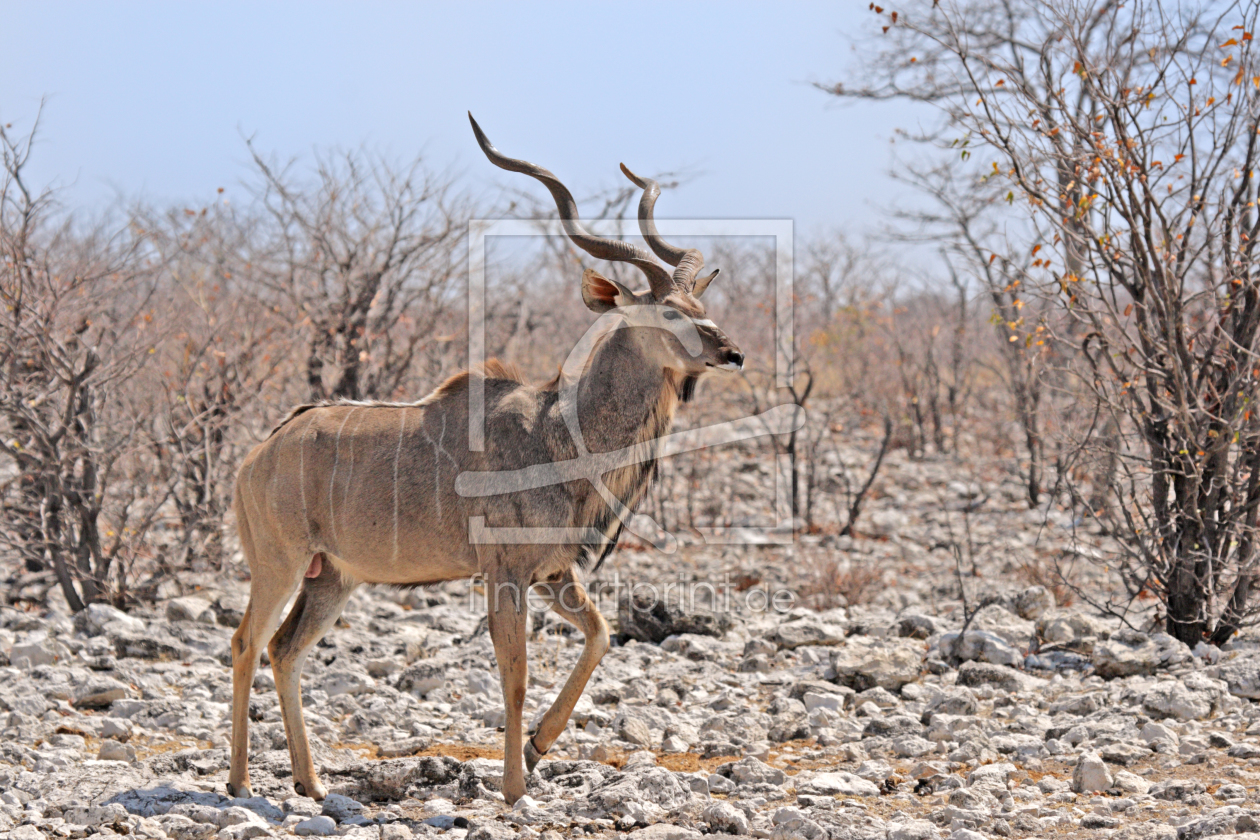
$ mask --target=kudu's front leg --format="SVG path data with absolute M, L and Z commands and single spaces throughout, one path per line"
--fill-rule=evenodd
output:
M 527 680 L 526 626 L 527 612 L 526 596 L 528 583 L 519 581 L 512 576 L 492 575 L 488 581 L 487 595 L 489 628 L 499 666 L 506 713 L 505 732 L 503 789 L 505 801 L 511 806 L 525 793 L 525 779 L 522 746 L 522 716 Z
M 527 770 L 532 772 L 539 759 L 548 751 L 564 730 L 581 695 L 594 670 L 609 648 L 609 632 L 607 623 L 573 572 L 569 571 L 558 580 L 545 582 L 537 587 L 538 594 L 547 600 L 552 610 L 581 630 L 585 638 L 585 644 L 579 659 L 558 695 L 535 731 L 525 745 L 525 758 Z

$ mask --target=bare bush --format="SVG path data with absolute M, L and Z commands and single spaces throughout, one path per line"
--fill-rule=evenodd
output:
M 144 239 L 125 227 L 117 231 L 104 224 L 85 230 L 56 212 L 51 193 L 33 191 L 24 179 L 36 131 L 17 138 L 0 128 L 4 170 L 0 191 L 0 294 L 5 306 L 0 331 L 0 449 L 12 468 L 4 482 L 0 541 L 22 558 L 27 571 L 37 576 L 54 576 L 72 610 L 98 600 L 126 601 L 134 562 L 145 549 L 145 537 L 167 496 L 169 488 L 156 480 L 139 454 L 148 443 L 144 408 L 130 403 L 128 388 L 148 362 L 159 335 L 152 309 L 154 275 Z
M 459 276 L 468 216 L 468 203 L 452 194 L 450 180 L 423 167 L 419 160 L 404 168 L 362 155 L 350 154 L 320 159 L 313 185 L 303 186 L 288 168 L 279 170 L 254 151 L 253 160 L 262 182 L 257 195 L 263 216 L 244 250 L 231 255 L 229 268 L 249 280 L 251 292 L 292 319 L 305 336 L 305 377 L 311 399 L 391 398 L 416 385 L 417 366 L 425 369 L 419 381 L 430 383 L 448 363 L 455 279 Z

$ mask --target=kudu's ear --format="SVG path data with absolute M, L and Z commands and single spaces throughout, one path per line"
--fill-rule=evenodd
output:
M 695 283 L 692 293 L 692 297 L 699 298 L 709 285 L 720 273 L 720 269 L 714 269 L 711 273 L 703 277 L 698 278 Z
M 581 287 L 583 300 L 590 310 L 601 314 L 621 305 L 627 305 L 634 302 L 634 294 L 624 286 L 613 280 L 608 279 L 592 269 L 586 269 L 583 274 Z

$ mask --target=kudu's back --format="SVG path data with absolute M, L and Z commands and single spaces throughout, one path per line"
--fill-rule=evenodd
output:
M 550 431 L 555 422 L 554 395 L 508 379 L 486 378 L 486 431 L 484 452 L 471 452 L 468 443 L 468 375 L 461 375 L 415 404 L 340 403 L 300 407 L 247 456 L 237 477 L 236 514 L 246 520 L 255 563 L 292 562 L 293 572 L 304 571 L 311 556 L 323 552 L 342 573 L 360 582 L 398 584 L 430 583 L 470 576 L 480 571 L 469 531 L 469 517 L 481 517 L 489 527 L 568 527 L 573 514 L 571 494 L 563 487 L 534 488 L 490 497 L 464 497 L 456 492 L 456 476 L 465 471 L 512 470 L 555 460 L 558 440 Z

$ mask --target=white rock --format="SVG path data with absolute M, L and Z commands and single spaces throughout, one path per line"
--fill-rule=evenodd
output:
M 802 699 L 808 712 L 818 708 L 824 708 L 836 712 L 843 712 L 845 705 L 845 697 L 839 694 L 806 692 Z
M 217 616 L 210 602 L 194 596 L 187 596 L 169 600 L 166 605 L 166 618 L 171 621 L 191 621 L 212 624 L 216 624 Z
M 22 641 L 14 644 L 9 652 L 10 660 L 16 664 L 19 659 L 26 658 L 29 668 L 52 664 L 59 661 L 64 661 L 69 658 L 70 652 L 65 646 L 42 631 L 30 635 Z
M 697 831 L 683 827 L 670 825 L 663 823 L 659 823 L 645 828 L 636 830 L 626 835 L 629 840 L 702 840 L 706 836 Z
M 948 840 L 990 840 L 987 836 L 977 831 L 964 828 L 960 828 L 955 830 L 948 836 Z
M 107 717 L 102 719 L 99 733 L 100 737 L 125 742 L 131 737 L 134 727 L 131 721 L 123 718 Z
M 1034 623 L 1011 612 L 999 604 L 990 604 L 976 612 L 969 629 L 990 633 L 998 637 L 1008 645 L 1018 648 L 1026 648 L 1034 635 L 1035 629 Z
M 295 834 L 302 836 L 328 836 L 336 833 L 336 824 L 331 816 L 319 815 L 298 823 L 293 828 Z
M 961 635 L 956 631 L 943 634 L 940 638 L 938 648 L 943 656 L 953 656 L 962 661 L 977 661 L 1010 666 L 1021 666 L 1024 660 L 1024 655 L 996 634 L 986 630 L 970 629 Z
M 637 717 L 623 716 L 618 723 L 617 731 L 620 738 L 634 745 L 647 748 L 652 745 L 652 734 L 647 724 Z
M 1213 668 L 1209 673 L 1213 673 L 1226 683 L 1231 694 L 1248 699 L 1260 699 L 1260 657 L 1253 655 L 1239 655 Z
M 143 620 L 129 615 L 114 607 L 103 603 L 92 603 L 81 613 L 83 625 L 90 636 L 100 635 L 108 631 L 137 633 L 144 631 L 146 626 Z
M 349 670 L 336 670 L 328 673 L 319 681 L 319 688 L 331 697 L 343 694 L 357 695 L 372 692 L 375 688 L 375 680 L 365 673 Z
M 917 758 L 935 750 L 935 743 L 917 735 L 904 735 L 894 739 L 891 744 L 892 751 L 900 758 Z
M 354 799 L 338 794 L 328 794 L 323 803 L 321 815 L 330 817 L 338 822 L 342 822 L 362 812 L 362 805 Z
M 1091 659 L 1097 674 L 1107 679 L 1142 674 L 1150 674 L 1160 669 L 1188 663 L 1193 657 L 1188 646 L 1165 633 L 1156 633 L 1149 636 L 1129 630 L 1115 634 L 1111 639 L 1095 645 Z
M 905 684 L 919 680 L 924 653 L 922 643 L 911 639 L 883 639 L 861 636 L 848 637 L 834 652 L 831 665 L 837 682 L 858 691 L 862 691 L 877 686 L 896 692 Z
M 738 761 L 724 766 L 722 775 L 728 775 L 738 785 L 764 784 L 781 785 L 787 781 L 787 775 L 783 770 L 771 766 L 753 757 L 748 757 Z
M 134 748 L 111 739 L 107 739 L 102 741 L 97 758 L 101 760 L 106 760 L 132 762 L 136 760 L 136 752 Z
M 745 835 L 749 833 L 750 825 L 748 818 L 743 812 L 728 802 L 718 800 L 705 807 L 701 814 L 701 819 L 705 821 L 715 833 L 738 835 Z
M 1221 656 L 1221 652 L 1220 648 L 1201 640 L 1192 648 L 1192 653 L 1196 658 L 1201 659 L 1208 665 L 1216 665 L 1220 660 Z
M 1148 721 L 1141 729 L 1139 733 L 1143 740 L 1149 743 L 1155 743 L 1161 741 L 1165 741 L 1169 742 L 1175 746 L 1179 744 L 1179 737 L 1173 730 L 1161 723 L 1154 721 Z
M 926 820 L 913 820 L 903 823 L 890 823 L 888 827 L 888 840 L 940 840 L 940 832 L 932 823 Z
M 1120 770 L 1115 774 L 1114 781 L 1114 787 L 1126 793 L 1137 794 L 1144 794 L 1148 793 L 1151 786 L 1151 783 L 1131 772 L 1124 770 Z
M 1073 773 L 1072 790 L 1077 793 L 1095 792 L 1109 790 L 1113 785 L 1114 781 L 1106 764 L 1097 753 L 1083 753 L 1079 759 Z
M 909 516 L 904 512 L 896 508 L 886 508 L 873 511 L 865 518 L 865 529 L 877 536 L 891 536 L 903 530 L 909 526 L 910 522 Z
M 95 676 L 73 690 L 73 703 L 76 707 L 91 708 L 102 708 L 108 706 L 115 701 L 126 698 L 130 692 L 128 685 L 111 677 Z
M 877 785 L 848 772 L 839 772 L 819 773 L 803 783 L 798 783 L 797 792 L 813 795 L 870 796 L 878 796 L 881 792 Z
M 1001 762 L 978 767 L 968 775 L 967 782 L 968 786 L 987 788 L 998 788 L 1005 789 L 1008 785 L 1010 777 L 1017 771 L 1016 766 L 1009 762 Z
M 807 814 L 799 808 L 791 806 L 777 808 L 771 817 L 771 825 L 777 825 L 795 820 L 803 820 L 808 818 Z
M 1159 683 L 1145 692 L 1143 699 L 1143 709 L 1154 718 L 1174 718 L 1181 721 L 1198 720 L 1205 718 L 1211 713 L 1212 707 L 1210 700 L 1203 697 L 1201 692 L 1192 692 L 1180 680 L 1167 680 Z

